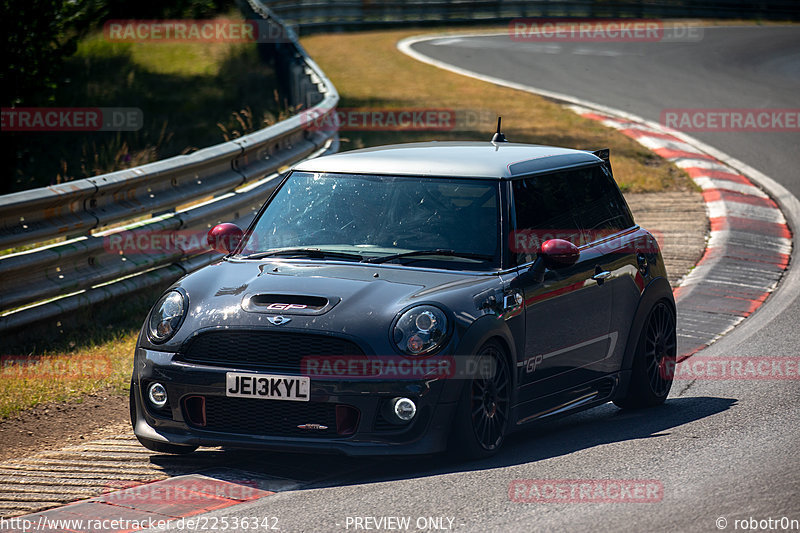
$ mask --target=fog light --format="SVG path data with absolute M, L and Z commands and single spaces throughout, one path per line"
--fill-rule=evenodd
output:
M 148 391 L 148 396 L 151 403 L 157 408 L 163 408 L 167 403 L 167 394 L 166 390 L 162 384 L 158 383 L 154 383 L 149 386 Z
M 392 410 L 396 417 L 402 421 L 407 422 L 413 419 L 416 413 L 416 405 L 411 399 L 402 397 L 404 398 L 396 398 L 392 400 Z

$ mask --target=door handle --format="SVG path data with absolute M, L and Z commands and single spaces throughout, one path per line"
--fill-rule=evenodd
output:
M 607 279 L 611 277 L 611 273 L 608 271 L 601 271 L 592 276 L 591 280 L 592 279 L 601 283 Z

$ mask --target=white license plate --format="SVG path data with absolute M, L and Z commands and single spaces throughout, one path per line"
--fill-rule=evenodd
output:
M 310 378 L 303 376 L 291 376 L 228 372 L 226 372 L 226 396 L 231 397 L 257 398 L 264 399 L 296 401 L 309 401 Z

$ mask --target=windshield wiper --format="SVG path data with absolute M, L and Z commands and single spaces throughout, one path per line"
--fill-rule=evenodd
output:
M 400 253 L 379 257 L 366 259 L 362 262 L 369 263 L 383 263 L 400 258 L 415 256 L 437 255 L 442 256 L 459 257 L 489 261 L 493 260 L 494 256 L 486 254 L 481 254 L 466 252 L 458 252 L 453 250 L 441 249 L 435 249 L 431 250 L 423 250 Z
M 365 258 L 359 254 L 343 252 L 322 250 L 317 248 L 294 248 L 255 253 L 241 258 L 244 259 L 259 259 L 268 257 L 285 256 L 297 256 L 308 257 L 316 259 L 322 259 L 329 258 L 353 260 L 357 261 L 361 261 Z

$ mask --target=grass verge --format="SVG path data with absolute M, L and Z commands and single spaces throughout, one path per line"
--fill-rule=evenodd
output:
M 138 331 L 150 307 L 165 287 L 160 287 L 125 297 L 124 302 L 114 301 L 101 304 L 83 310 L 52 324 L 35 325 L 3 339 L 0 354 L 0 420 L 23 410 L 37 405 L 68 400 L 80 401 L 87 394 L 102 391 L 112 394 L 127 394 L 132 367 L 133 354 Z

